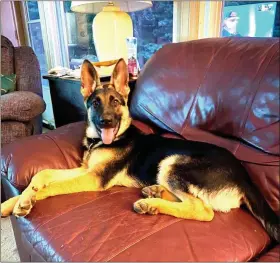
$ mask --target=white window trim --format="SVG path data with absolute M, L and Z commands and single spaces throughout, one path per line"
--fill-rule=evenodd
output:
M 173 10 L 173 42 L 178 42 L 198 39 L 210 37 L 220 37 L 221 24 L 222 18 L 222 13 L 224 1 L 174 1 Z
M 65 17 L 61 13 L 61 7 L 62 1 L 38 1 L 38 6 L 40 17 L 42 34 L 45 51 L 48 67 L 49 69 L 58 66 L 62 66 L 69 67 L 68 53 L 68 49 L 62 46 L 65 40 L 65 36 L 64 32 L 61 36 L 60 32 L 59 23 L 65 23 L 65 19 L 60 20 L 57 18 L 61 18 Z M 66 27 L 66 25 L 62 25 L 62 27 Z
M 64 5 L 63 1 L 55 1 L 56 3 L 56 8 L 58 16 L 57 15 L 57 20 L 59 28 L 60 36 L 60 49 L 62 56 L 63 64 L 65 67 L 69 67 L 70 65 L 69 61 L 70 61 L 69 57 L 68 46 L 67 23 L 66 16 L 64 10 Z
M 28 14 L 26 6 L 26 3 L 25 2 L 21 2 L 20 8 L 22 13 L 22 17 L 24 21 L 23 20 L 25 34 L 26 34 L 27 45 L 30 46 L 31 46 L 31 41 L 29 33 L 28 22 Z
M 173 42 L 179 42 L 186 41 L 188 40 L 189 28 L 189 10 L 190 2 L 188 1 L 174 1 L 173 4 Z

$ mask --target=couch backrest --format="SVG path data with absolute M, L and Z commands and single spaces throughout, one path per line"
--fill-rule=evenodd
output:
M 261 150 L 268 153 L 279 155 L 279 39 L 273 38 L 211 38 L 166 45 L 161 49 L 147 62 L 138 79 L 131 105 L 131 111 L 134 118 L 155 124 L 161 128 L 183 135 L 190 127 L 225 135 L 236 137 Z
M 14 72 L 14 47 L 11 41 L 7 38 L 1 35 L 1 74 L 8 75 L 13 74 Z

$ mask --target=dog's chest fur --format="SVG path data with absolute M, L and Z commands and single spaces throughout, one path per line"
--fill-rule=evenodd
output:
M 84 158 L 84 165 L 96 175 L 100 178 L 101 188 L 107 189 L 115 185 L 129 187 L 135 187 L 139 188 L 143 185 L 137 180 L 130 175 L 128 171 L 128 165 L 126 161 L 126 156 L 129 155 L 130 151 L 131 150 L 129 146 L 125 148 L 111 147 L 104 147 L 100 146 L 101 142 L 96 141 L 91 145 L 93 145 L 86 154 L 86 158 Z M 98 145 L 98 149 L 94 147 Z

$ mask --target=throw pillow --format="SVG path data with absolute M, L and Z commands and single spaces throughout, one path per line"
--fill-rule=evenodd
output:
M 2 75 L 1 73 L 1 95 L 3 95 L 13 91 L 15 91 L 16 87 L 16 76 L 15 74 L 7 75 Z

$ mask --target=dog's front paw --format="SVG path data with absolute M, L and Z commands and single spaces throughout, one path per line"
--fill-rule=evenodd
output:
M 35 204 L 36 200 L 36 196 L 34 195 L 30 196 L 21 196 L 18 201 L 15 205 L 13 211 L 13 215 L 15 215 L 17 217 L 23 217 L 29 214 L 32 208 Z
M 134 211 L 140 214 L 146 214 L 155 215 L 159 213 L 158 208 L 155 207 L 150 204 L 149 204 L 148 200 L 144 199 L 139 199 L 141 200 L 136 201 L 133 206 Z
M 9 204 L 7 203 L 9 202 L 3 202 L 5 203 L 1 203 L 1 218 L 4 218 L 10 215 L 12 210 Z
M 163 186 L 159 185 L 151 185 L 153 186 L 148 186 L 143 188 L 142 191 L 143 196 L 147 198 L 162 198 L 162 194 L 165 189 Z

